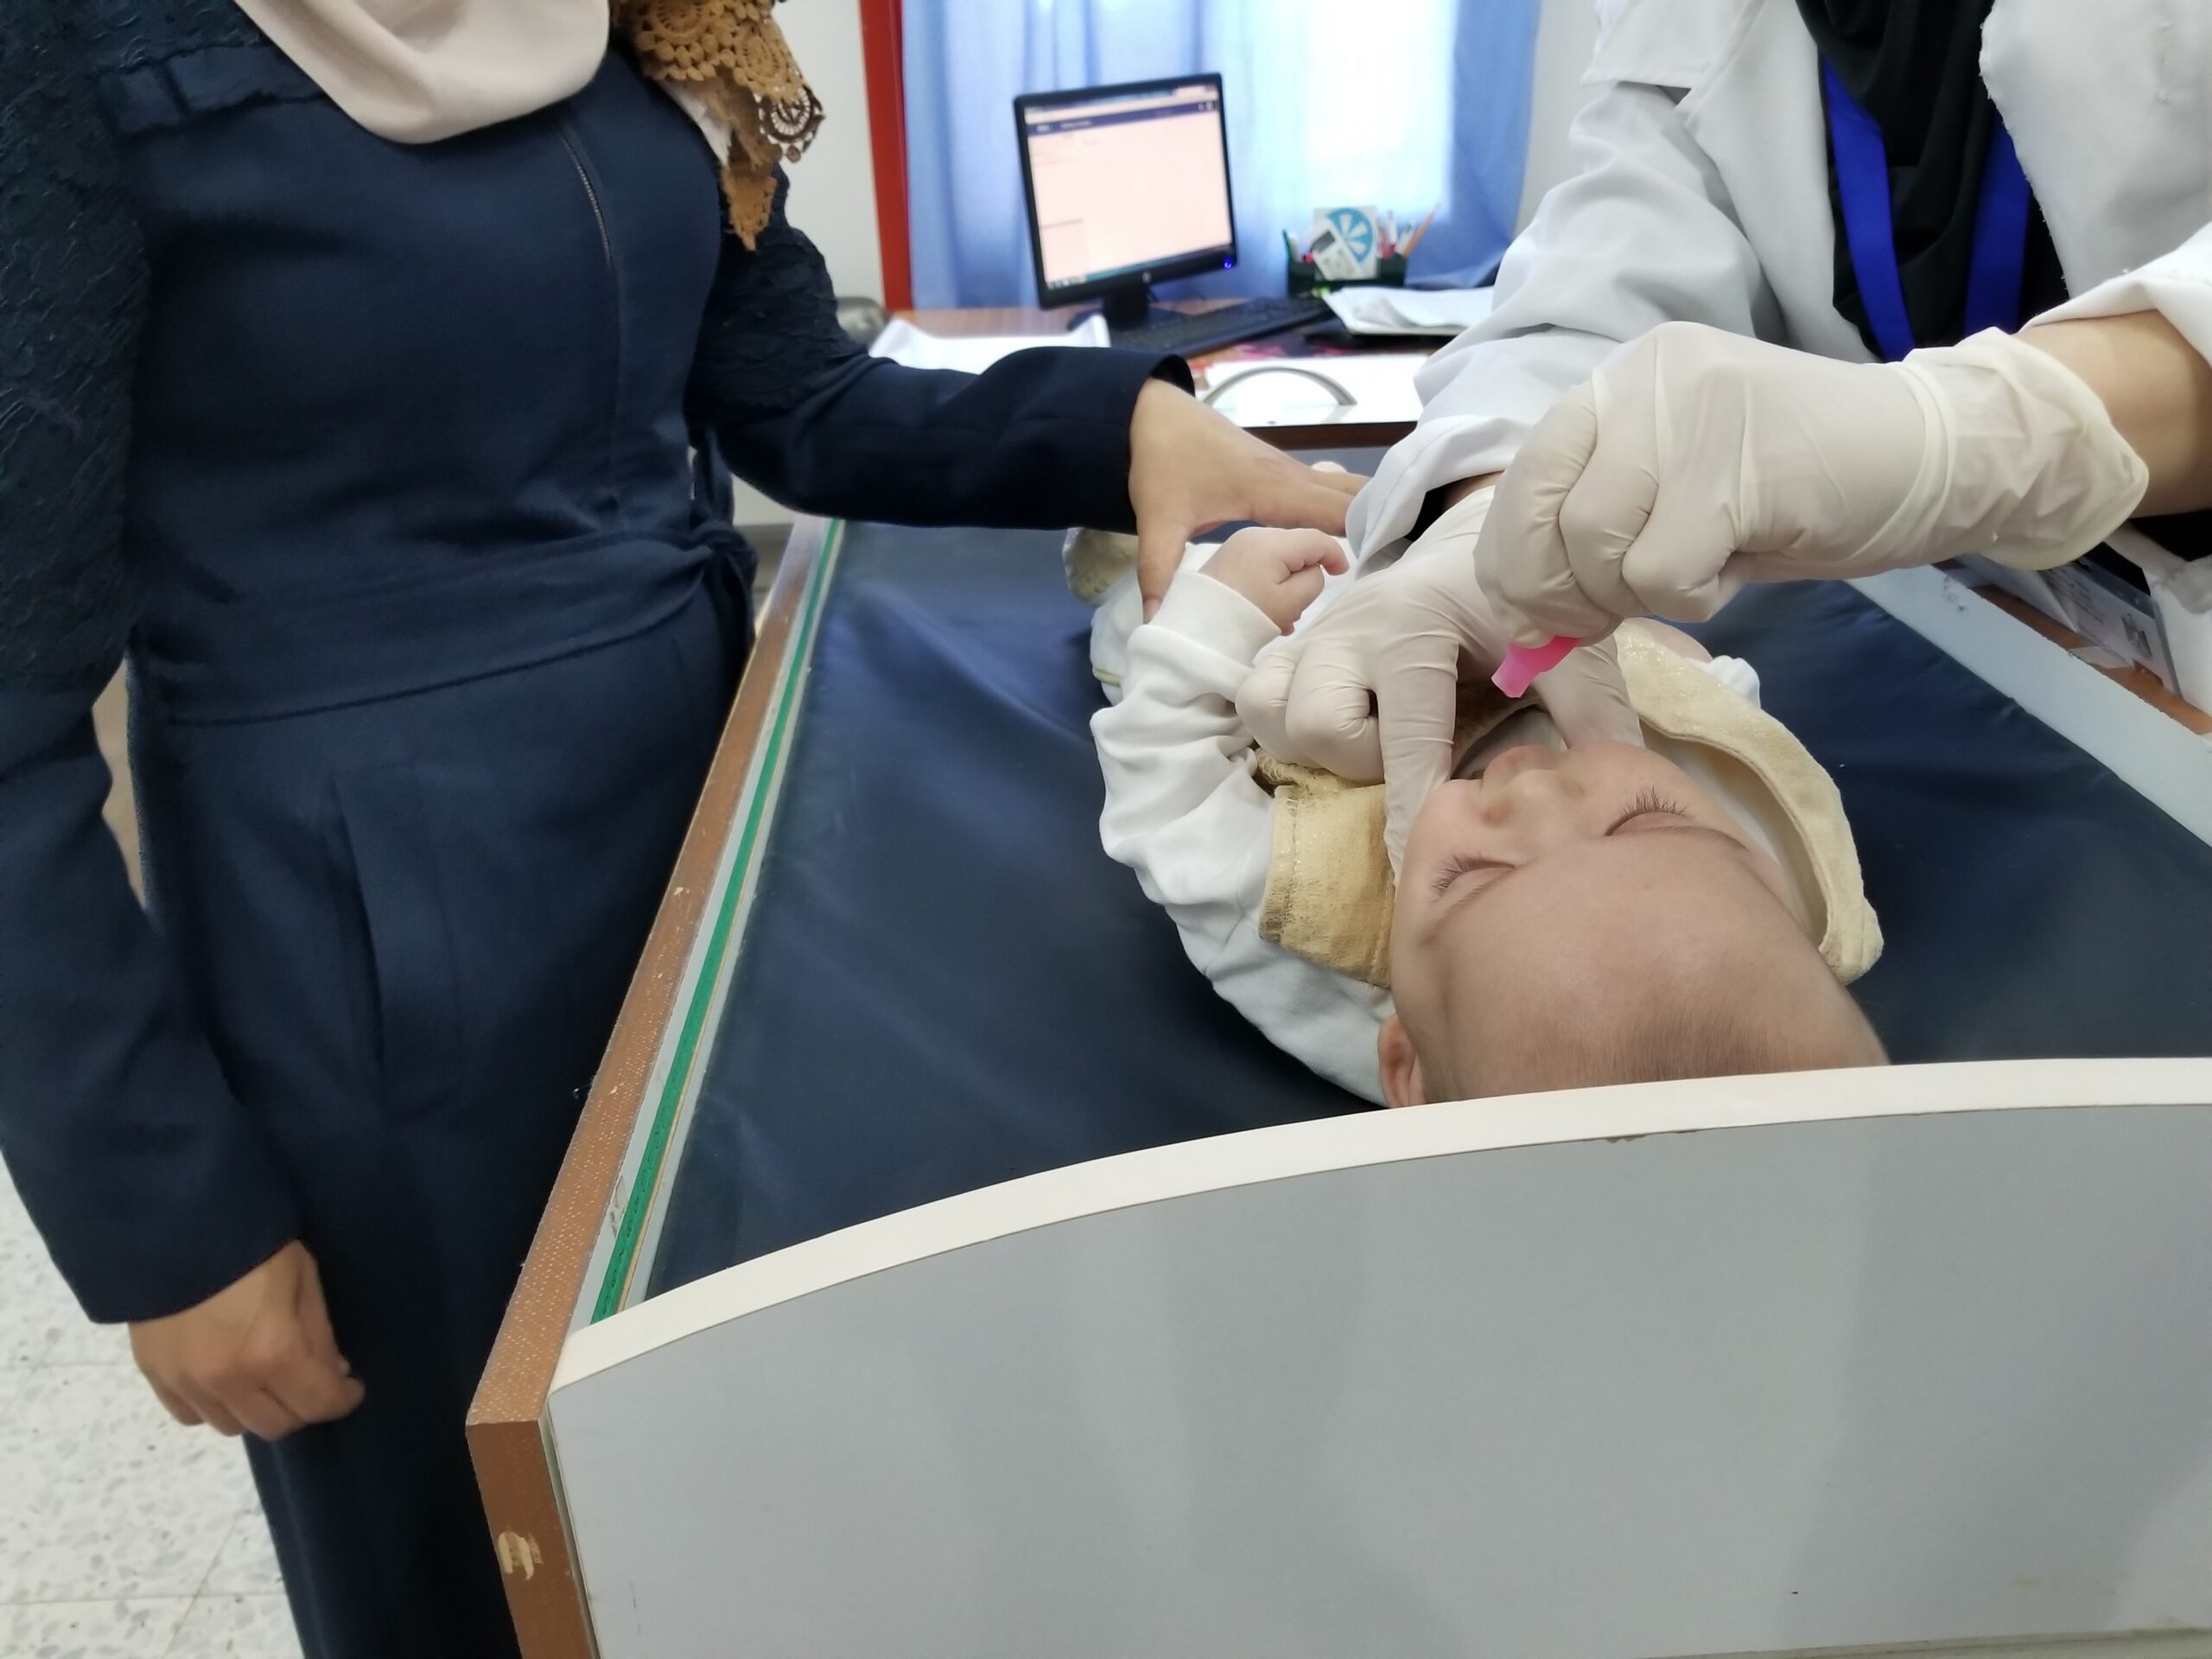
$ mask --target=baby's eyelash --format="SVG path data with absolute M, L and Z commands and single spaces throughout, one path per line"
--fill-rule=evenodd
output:
M 1454 857 L 1444 865 L 1432 881 L 1432 897 L 1440 898 L 1447 888 L 1461 876 L 1475 868 L 1475 861 L 1463 857 Z
M 1661 797 L 1655 789 L 1647 788 L 1609 827 L 1605 834 L 1610 836 L 1634 819 L 1649 815 L 1682 817 L 1688 816 L 1681 804 Z

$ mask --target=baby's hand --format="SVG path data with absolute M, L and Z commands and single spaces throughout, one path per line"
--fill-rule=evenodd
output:
M 1251 601 L 1287 634 L 1322 589 L 1326 574 L 1341 574 L 1347 567 L 1344 553 L 1336 538 L 1318 531 L 1251 528 L 1231 536 L 1204 568 L 1204 573 Z

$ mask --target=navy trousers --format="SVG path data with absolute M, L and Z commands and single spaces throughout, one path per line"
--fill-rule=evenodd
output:
M 675 618 L 639 636 L 525 670 L 322 714 L 230 724 L 183 724 L 142 704 L 133 744 L 148 824 L 193 824 L 189 849 L 149 831 L 147 858 L 156 904 L 233 1084 L 272 1128 L 301 1197 L 337 1332 L 366 1394 L 351 1418 L 249 1448 L 309 1659 L 421 1659 L 512 1652 L 513 1638 L 461 1431 L 465 1413 L 702 782 L 750 634 L 745 596 L 717 573 Z

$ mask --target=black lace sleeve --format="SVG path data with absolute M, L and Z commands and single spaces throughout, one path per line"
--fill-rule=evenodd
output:
M 143 256 L 124 194 L 112 137 L 95 105 L 79 54 L 69 0 L 18 0 L 0 35 L 0 683 L 46 688 L 99 682 L 118 660 L 131 613 L 120 544 L 132 365 L 147 287 Z
M 13 0 L 0 34 L 0 1154 L 58 1265 L 93 1319 L 115 1322 L 172 1313 L 220 1289 L 297 1232 L 293 1197 L 256 1123 L 233 1097 L 100 817 L 110 779 L 96 743 L 89 709 L 121 653 L 133 610 L 121 544 L 133 359 L 149 283 L 115 149 L 81 66 L 78 0 Z
M 1128 431 L 1136 397 L 1147 379 L 1160 376 L 1188 388 L 1188 370 L 1173 356 L 1109 350 L 1019 352 L 982 375 L 913 370 L 869 357 L 838 327 L 830 276 L 815 246 L 788 221 L 780 188 L 771 220 L 752 251 L 728 235 L 691 375 L 688 410 L 693 423 L 714 430 L 734 471 L 785 504 L 811 512 L 906 524 L 963 524 L 1015 527 L 1128 527 Z

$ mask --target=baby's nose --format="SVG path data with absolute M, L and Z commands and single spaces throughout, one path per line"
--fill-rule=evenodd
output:
M 1495 826 L 1562 807 L 1583 795 L 1583 788 L 1567 757 L 1545 747 L 1528 746 L 1508 751 L 1492 761 L 1482 778 L 1481 818 Z
M 1548 774 L 1555 779 L 1562 776 L 1566 757 L 1546 746 L 1525 744 L 1509 749 L 1491 760 L 1484 771 L 1481 779 L 1485 793 L 1503 790 L 1519 779 L 1536 774 Z

